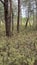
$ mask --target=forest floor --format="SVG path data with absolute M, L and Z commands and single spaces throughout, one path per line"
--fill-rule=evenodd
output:
M 33 65 L 34 62 L 36 58 L 37 59 L 37 30 L 34 30 L 29 28 L 25 29 L 24 26 L 21 29 L 20 32 L 18 34 L 17 31 L 14 31 L 13 34 L 10 38 L 8 38 L 5 36 L 4 27 L 2 27 L 0 28 L 0 48 L 3 48 L 6 47 L 6 50 L 8 50 L 7 48 L 7 44 L 10 45 L 9 51 L 11 54 L 8 58 L 9 61 L 8 62 L 11 62 L 12 61 L 13 65 L 25 65 L 25 63 L 27 63 L 28 62 L 28 65 Z M 2 54 L 4 54 L 5 64 L 6 64 L 6 57 L 7 57 L 7 54 L 6 54 L 8 52 L 3 50 Z M 3 61 L 0 59 L 1 62 Z M 2 65 L 2 63 L 0 65 Z M 0 57 L 1 58 L 1 56 Z M 8 43 L 9 43 L 9 44 Z

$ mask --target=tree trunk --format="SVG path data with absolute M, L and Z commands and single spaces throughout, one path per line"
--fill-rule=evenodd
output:
M 36 2 L 36 30 L 37 28 L 37 0 L 35 0 Z
M 11 21 L 10 20 L 10 16 L 8 16 L 8 0 L 4 0 L 5 6 L 4 4 L 4 8 L 5 18 L 5 22 L 6 32 L 6 36 L 10 36 L 10 25 Z
M 28 23 L 29 19 L 28 17 L 26 23 L 25 27 L 27 28 Z
M 12 35 L 13 33 L 14 28 L 14 24 L 13 21 L 14 17 L 13 8 L 12 10 Z
M 28 15 L 25 27 L 27 28 L 27 27 L 29 20 L 29 8 L 28 11 Z
M 17 26 L 17 32 L 19 32 L 19 28 L 20 16 L 20 0 L 18 0 L 18 15 Z
M 12 4 L 12 0 L 10 0 L 10 11 L 11 21 L 12 27 L 11 25 L 12 29 L 12 35 L 13 33 L 13 28 L 14 30 L 13 25 L 14 27 L 13 22 L 13 11 Z
M 29 14 L 31 10 L 31 5 L 30 0 L 29 0 L 28 9 L 28 15 L 25 27 L 27 27 L 29 20 L 30 15 Z

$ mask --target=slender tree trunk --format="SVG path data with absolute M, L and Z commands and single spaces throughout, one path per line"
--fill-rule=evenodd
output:
M 8 14 L 8 0 L 4 0 L 5 6 L 4 4 L 4 8 L 5 18 L 5 22 L 6 32 L 6 36 L 10 36 L 10 24 L 11 26 L 10 22 L 11 24 L 10 17 Z
M 29 19 L 29 7 L 28 10 L 28 15 L 25 27 L 27 28 L 28 23 Z
M 28 17 L 26 23 L 25 27 L 27 27 L 29 19 Z
M 17 26 L 17 32 L 19 32 L 19 28 L 20 16 L 20 0 L 18 0 L 18 15 Z
M 10 0 L 10 15 L 11 19 L 10 17 L 12 23 L 12 0 Z
M 12 28 L 12 35 L 13 33 L 13 28 L 14 30 L 13 25 L 13 11 L 12 4 L 12 0 L 10 0 L 10 14 L 11 18 Z
M 36 2 L 36 30 L 37 28 L 37 0 L 35 0 Z
M 11 26 L 12 24 L 12 0 L 10 0 L 10 12 L 11 22 Z M 11 28 L 12 29 L 12 25 Z M 13 32 L 14 31 L 12 31 L 12 32 Z
M 33 9 L 33 27 L 34 25 L 34 7 Z
M 12 10 L 12 35 L 13 33 L 14 28 L 14 24 L 13 21 L 14 17 L 13 8 Z
M 30 0 L 29 0 L 28 9 L 28 16 L 25 27 L 27 27 L 29 20 L 30 15 L 29 14 L 31 10 L 31 5 Z

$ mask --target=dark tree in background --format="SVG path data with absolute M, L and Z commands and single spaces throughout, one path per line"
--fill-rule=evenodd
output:
M 20 0 L 18 0 L 18 15 L 17 26 L 17 32 L 19 32 L 19 28 L 20 16 Z

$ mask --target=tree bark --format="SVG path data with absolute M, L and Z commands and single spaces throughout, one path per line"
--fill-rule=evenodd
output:
M 8 14 L 8 0 L 4 0 L 5 6 L 4 4 L 4 8 L 5 20 L 5 24 L 6 32 L 6 36 L 10 36 L 10 32 L 11 32 L 10 28 L 11 24 L 9 23 L 11 23 L 10 19 L 11 19 L 9 15 Z
M 20 16 L 20 0 L 18 0 L 18 15 L 17 26 L 17 32 L 19 32 L 19 28 Z

